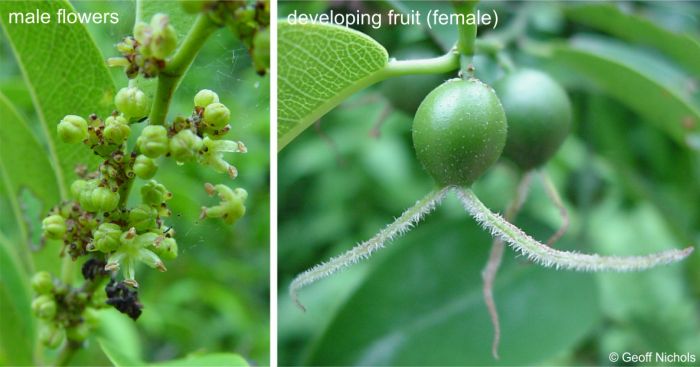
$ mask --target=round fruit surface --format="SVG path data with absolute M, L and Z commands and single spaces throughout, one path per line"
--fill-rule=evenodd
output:
M 559 84 L 546 74 L 538 71 L 524 69 L 515 72 L 498 81 L 494 86 L 503 105 L 508 121 L 508 134 L 506 146 L 503 155 L 524 170 L 528 170 L 543 165 L 555 154 L 569 133 L 572 115 L 571 104 L 566 92 Z
M 418 159 L 429 174 L 441 185 L 452 185 L 469 186 L 497 161 L 506 142 L 507 130 L 506 116 L 497 95 L 491 87 L 476 79 L 453 79 L 447 81 L 429 93 L 416 112 L 413 127 L 413 141 Z

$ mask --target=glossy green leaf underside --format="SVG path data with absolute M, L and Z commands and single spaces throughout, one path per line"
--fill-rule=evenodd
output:
M 495 296 L 501 319 L 502 334 L 500 360 L 494 360 L 489 351 L 493 333 L 482 295 L 481 270 L 487 259 L 491 237 L 471 220 L 464 218 L 430 222 L 418 227 L 395 244 L 393 252 L 376 266 L 341 309 L 310 353 L 309 365 L 502 365 L 542 364 L 572 347 L 595 327 L 601 317 L 596 298 L 595 279 L 589 275 L 571 272 L 559 272 L 516 260 L 512 251 L 506 251 L 504 262 L 495 285 Z M 443 233 L 438 241 L 435 233 Z
M 10 244 L 0 236 L 0 365 L 33 365 L 34 324 L 30 306 L 31 298 L 28 281 L 26 275 L 23 271 L 18 258 L 14 254 Z
M 564 45 L 558 45 L 552 48 L 551 58 L 556 62 L 581 74 L 628 107 L 646 118 L 657 127 L 668 134 L 683 146 L 691 146 L 693 136 L 700 132 L 700 111 L 691 101 L 693 97 L 678 86 L 674 88 L 661 77 L 647 72 L 643 65 L 638 65 L 639 59 L 633 56 L 632 51 L 622 54 L 619 50 L 615 52 L 605 39 L 599 38 L 593 40 L 577 41 Z M 616 43 L 616 47 L 622 47 Z
M 0 93 L 0 113 L 3 123 L 0 132 L 0 171 L 7 183 L 8 195 L 12 195 L 11 202 L 18 200 L 20 192 L 23 188 L 30 190 L 33 195 L 41 201 L 45 210 L 51 207 L 60 200 L 60 194 L 58 190 L 57 181 L 53 168 L 43 148 L 16 109 L 4 94 Z M 17 218 L 18 223 L 22 221 L 21 217 Z
M 586 5 L 567 8 L 566 15 L 572 20 L 600 30 L 625 40 L 650 46 L 657 48 L 696 75 L 700 75 L 700 42 L 690 35 L 676 33 L 658 26 L 653 20 L 636 15 L 623 12 L 617 5 L 609 4 L 588 4 Z
M 74 10 L 67 1 L 58 1 L 24 2 L 0 2 L 0 23 L 4 31 L 4 38 L 8 40 L 30 90 L 42 125 L 42 129 L 48 138 L 49 155 L 57 164 L 57 173 L 62 194 L 65 196 L 69 184 L 75 177 L 74 169 L 77 164 L 86 163 L 93 167 L 99 162 L 86 146 L 65 144 L 59 140 L 56 133 L 56 126 L 63 116 L 70 114 L 85 116 L 94 113 L 104 117 L 113 110 L 112 100 L 114 93 L 113 81 L 106 67 L 104 59 L 84 26 L 80 24 L 60 24 L 54 19 L 50 24 L 9 24 L 8 15 L 12 12 L 48 12 L 54 17 L 59 9 Z
M 292 25 L 280 20 L 278 27 L 278 111 L 278 141 L 280 150 L 315 121 L 334 107 L 350 94 L 367 85 L 368 79 L 376 78 L 379 71 L 383 70 L 388 62 L 387 51 L 379 44 L 368 36 L 348 28 L 326 24 L 304 25 Z

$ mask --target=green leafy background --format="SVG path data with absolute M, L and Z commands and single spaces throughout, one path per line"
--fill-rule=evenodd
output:
M 539 268 L 508 250 L 494 288 L 502 326 L 501 360 L 490 358 L 492 329 L 481 295 L 481 274 L 492 239 L 468 217 L 452 195 L 423 223 L 362 264 L 301 290 L 300 298 L 307 308 L 305 314 L 291 303 L 286 289 L 296 274 L 368 238 L 433 188 L 433 183 L 416 162 L 410 138 L 411 115 L 392 107 L 380 84 L 350 97 L 287 145 L 279 154 L 279 360 L 281 365 L 609 365 L 610 352 L 700 354 L 700 257 L 697 252 L 681 264 L 630 274 L 581 274 Z M 653 2 L 601 4 L 534 2 L 524 4 L 490 2 L 479 4 L 482 10 L 496 9 L 500 17 L 498 30 L 479 29 L 479 37 L 501 37 L 511 25 L 522 21 L 515 44 L 507 50 L 518 66 L 544 69 L 566 87 L 573 101 L 575 115 L 572 134 L 545 169 L 555 182 L 571 215 L 572 227 L 556 247 L 577 251 L 629 255 L 700 244 L 700 114 L 700 77 L 698 70 L 700 11 L 698 4 Z M 385 27 L 378 29 L 356 27 L 383 45 L 391 56 L 415 44 L 434 43 L 436 57 L 456 42 L 455 28 Z M 430 7 L 451 11 L 449 4 L 423 1 L 337 2 L 333 7 L 324 2 L 281 2 L 280 20 L 296 9 L 298 13 L 345 12 L 427 11 Z M 546 239 L 559 226 L 560 218 L 546 196 L 540 182 L 535 180 L 530 197 L 516 223 L 537 238 Z M 506 160 L 493 167 L 473 188 L 491 209 L 503 211 L 514 191 L 519 172 Z M 492 59 L 479 54 L 475 59 L 478 77 L 491 84 L 504 74 Z M 374 124 L 384 117 L 379 138 L 369 136 Z M 402 93 L 416 92 L 408 85 Z
M 269 363 L 269 260 L 269 77 L 259 77 L 251 67 L 247 51 L 226 28 L 215 33 L 203 48 L 175 95 L 169 117 L 191 114 L 193 95 L 201 88 L 214 89 L 233 112 L 232 138 L 244 141 L 250 151 L 245 155 L 232 155 L 227 157 L 240 171 L 239 179 L 232 183 L 228 177 L 193 164 L 179 166 L 166 162 L 155 177 L 173 192 L 171 223 L 177 231 L 180 257 L 168 263 L 168 273 L 158 273 L 144 267 L 137 269 L 144 311 L 137 323 L 112 309 L 100 312 L 101 326 L 88 341 L 88 348 L 79 352 L 73 361 L 74 365 L 141 365 L 148 362 L 163 365 L 236 365 Z M 70 114 L 109 113 L 114 90 L 126 85 L 127 81 L 121 70 L 107 70 L 104 59 L 118 55 L 113 45 L 130 32 L 134 21 L 134 2 L 19 2 L 0 2 L 2 31 L 0 37 L 0 251 L 0 365 L 36 365 L 52 362 L 56 353 L 35 346 L 36 324 L 29 309 L 32 293 L 27 281 L 35 269 L 48 269 L 58 274 L 60 270 L 59 243 L 50 242 L 42 249 L 39 244 L 40 221 L 47 211 L 63 197 L 73 177 L 75 164 L 95 162 L 89 150 L 83 147 L 65 144 L 56 139 L 55 126 L 63 115 Z M 216 220 L 200 221 L 198 217 L 200 206 L 214 204 L 204 191 L 203 182 L 226 183 L 245 188 L 249 193 L 246 216 L 233 227 Z M 119 23 L 99 25 L 10 25 L 7 21 L 7 12 L 43 10 L 53 13 L 63 7 L 83 12 L 119 12 Z M 158 11 L 170 14 L 180 35 L 185 34 L 194 17 L 183 12 L 178 2 L 146 1 L 142 11 L 146 18 Z M 138 203 L 138 195 L 133 195 L 130 205 Z M 132 130 L 138 132 L 141 126 L 133 125 Z M 137 181 L 135 193 L 143 182 Z

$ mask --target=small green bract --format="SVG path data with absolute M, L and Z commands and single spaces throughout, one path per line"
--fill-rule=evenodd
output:
M 428 94 L 417 110 L 413 125 L 413 142 L 418 160 L 430 175 L 441 185 L 469 186 L 489 168 L 499 157 L 505 144 L 507 131 L 506 117 L 500 102 L 493 89 L 477 79 L 453 79 L 446 82 Z

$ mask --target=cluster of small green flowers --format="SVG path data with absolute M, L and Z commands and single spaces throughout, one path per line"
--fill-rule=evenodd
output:
M 177 47 L 177 36 L 174 28 L 170 25 L 168 16 L 164 14 L 158 13 L 152 17 L 150 23 L 139 22 L 134 26 L 133 35 L 125 38 L 117 45 L 117 49 L 123 56 L 119 58 L 110 58 L 107 63 L 111 66 L 122 66 L 126 68 L 126 75 L 130 78 L 134 78 L 140 73 L 147 78 L 156 77 L 166 64 L 165 61 Z
M 110 304 L 135 319 L 141 313 L 136 291 L 135 267 L 139 262 L 161 271 L 166 271 L 164 260 L 174 260 L 178 254 L 178 246 L 173 229 L 165 225 L 164 220 L 172 215 L 167 203 L 173 197 L 164 185 L 153 179 L 158 169 L 157 160 L 162 157 L 170 157 L 180 164 L 186 162 L 198 162 L 233 178 L 237 176 L 237 169 L 222 158 L 225 152 L 246 152 L 246 146 L 241 142 L 222 139 L 230 129 L 231 111 L 220 102 L 217 93 L 205 89 L 195 95 L 193 113 L 188 118 L 178 117 L 169 126 L 149 125 L 143 128 L 131 152 L 127 154 L 127 142 L 132 130 L 131 124 L 143 121 L 149 112 L 150 104 L 144 92 L 134 87 L 120 89 L 115 98 L 116 111 L 104 120 L 93 114 L 86 119 L 75 115 L 67 115 L 57 126 L 58 137 L 66 143 L 83 143 L 104 159 L 96 171 L 88 173 L 84 165 L 75 170 L 79 177 L 72 183 L 70 189 L 73 199 L 56 206 L 42 222 L 44 239 L 58 240 L 64 243 L 62 253 L 67 253 L 74 261 L 83 256 L 89 256 L 95 270 L 84 273 L 87 285 L 91 281 L 86 274 L 98 278 L 94 283 L 111 279 L 107 292 L 115 296 L 99 305 Z M 68 335 L 68 340 L 81 341 L 88 331 L 85 321 L 88 304 L 92 305 L 92 292 L 61 286 L 46 272 L 36 274 L 35 314 L 48 323 L 41 337 L 48 346 L 56 346 Z M 220 203 L 209 208 L 202 208 L 202 218 L 220 218 L 231 225 L 244 215 L 247 192 L 242 188 L 232 189 L 224 185 L 208 185 L 204 187 L 210 195 L 218 191 Z M 141 203 L 128 209 L 125 200 L 136 177 L 146 181 L 140 190 Z M 122 269 L 123 281 L 115 283 L 115 272 Z
M 42 271 L 34 275 L 31 281 L 32 288 L 37 295 L 31 305 L 33 313 L 41 322 L 39 336 L 41 343 L 50 348 L 57 348 L 66 338 L 69 342 L 80 344 L 86 339 L 91 328 L 97 327 L 98 320 L 96 313 L 98 308 L 107 307 L 105 296 L 101 298 L 97 295 L 92 296 L 82 288 L 73 288 L 62 283 L 58 279 L 54 279 L 48 272 Z
M 270 5 L 269 0 L 248 1 L 244 0 L 203 0 L 197 1 L 183 0 L 182 3 L 185 10 L 191 13 L 203 12 L 209 15 L 212 20 L 221 26 L 226 25 L 234 34 L 247 47 L 252 59 L 254 67 L 260 75 L 265 75 L 269 69 L 270 48 L 269 43 L 269 33 Z

